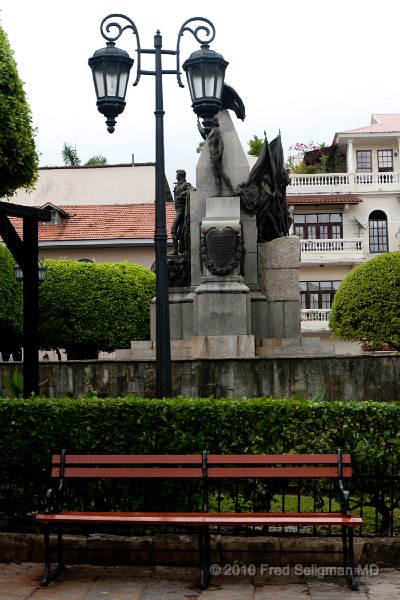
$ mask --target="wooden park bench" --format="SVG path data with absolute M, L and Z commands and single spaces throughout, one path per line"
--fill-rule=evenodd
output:
M 349 492 L 344 489 L 343 479 L 351 477 L 351 460 L 349 454 L 342 454 L 340 449 L 337 454 L 234 455 L 215 455 L 204 453 L 197 455 L 78 455 L 68 454 L 64 451 L 52 458 L 52 477 L 58 478 L 57 487 L 47 492 L 47 506 L 44 512 L 36 515 L 36 522 L 43 527 L 45 568 L 42 585 L 47 586 L 50 580 L 62 572 L 64 565 L 62 549 L 63 528 L 70 526 L 141 526 L 145 527 L 168 526 L 197 529 L 198 536 L 200 567 L 200 586 L 206 588 L 210 575 L 210 527 L 229 528 L 247 527 L 328 526 L 341 528 L 343 547 L 343 566 L 351 589 L 358 589 L 354 571 L 353 532 L 354 527 L 362 524 L 362 518 L 352 516 L 349 505 Z M 65 480 L 76 479 L 132 479 L 146 480 L 177 479 L 198 480 L 202 495 L 202 509 L 196 512 L 144 511 L 127 512 L 67 511 L 62 508 L 62 498 Z M 216 483 L 235 480 L 257 480 L 266 483 L 305 479 L 335 481 L 341 512 L 209 512 L 210 493 L 209 488 Z M 57 533 L 57 569 L 51 574 L 51 555 L 50 534 L 54 529 Z

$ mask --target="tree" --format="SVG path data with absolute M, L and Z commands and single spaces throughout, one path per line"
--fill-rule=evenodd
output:
M 248 145 L 249 143 L 249 149 L 248 154 L 252 156 L 259 156 L 263 143 L 263 139 L 257 137 L 259 136 L 255 135 L 254 134 L 253 139 L 249 140 Z
M 384 343 L 400 351 L 400 251 L 395 252 L 382 254 L 356 267 L 345 277 L 335 295 L 332 305 L 329 324 L 331 330 L 339 339 L 369 343 L 373 349 L 379 349 Z
M 114 263 L 86 263 L 70 260 L 45 260 L 47 268 L 45 281 L 40 285 L 40 344 L 43 349 L 52 349 L 65 348 L 69 358 L 76 358 L 102 351 L 112 351 L 117 348 L 128 348 L 132 340 L 143 340 L 149 338 L 150 326 L 150 303 L 155 294 L 155 274 L 144 267 L 126 262 Z
M 14 267 L 15 262 L 10 252 L 7 248 L 0 246 L 0 271 L 1 275 L 0 280 L 0 349 L 4 359 L 6 354 L 12 353 L 15 359 L 16 352 L 19 352 L 22 342 L 23 320 L 23 312 L 22 285 L 16 281 Z
M 82 163 L 77 153 L 76 147 L 74 147 L 70 144 L 64 143 L 62 154 L 63 159 L 65 166 L 78 166 Z M 97 155 L 92 157 L 86 162 L 84 166 L 97 166 L 106 165 L 107 161 L 106 157 L 99 155 Z
M 64 146 L 62 151 L 62 155 L 64 163 L 67 166 L 79 166 L 81 163 L 76 150 L 71 144 L 68 144 L 64 142 Z
M 35 147 L 30 108 L 27 102 L 22 82 L 19 77 L 17 67 L 5 32 L 0 25 L 0 159 L 0 198 L 10 196 L 19 188 L 31 189 L 37 180 L 38 158 Z

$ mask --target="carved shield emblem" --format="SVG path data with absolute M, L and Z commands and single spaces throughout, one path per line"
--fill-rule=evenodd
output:
M 216 229 L 210 230 L 206 236 L 207 246 L 207 252 L 209 257 L 217 267 L 226 267 L 235 260 L 237 247 L 237 235 L 233 229 L 229 228 L 226 228 L 221 231 Z

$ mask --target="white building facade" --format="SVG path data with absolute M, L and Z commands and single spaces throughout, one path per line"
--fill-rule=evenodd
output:
M 330 150 L 336 164 L 347 165 L 341 172 L 306 174 L 290 174 L 291 182 L 287 189 L 287 199 L 293 219 L 292 232 L 301 238 L 300 290 L 302 315 L 302 336 L 314 335 L 333 343 L 328 325 L 331 302 L 341 281 L 353 267 L 383 252 L 399 250 L 400 241 L 398 234 L 400 227 L 400 114 L 376 114 L 371 116 L 371 124 L 364 127 L 336 133 Z M 359 345 L 335 340 L 336 353 L 358 353 L 363 352 Z

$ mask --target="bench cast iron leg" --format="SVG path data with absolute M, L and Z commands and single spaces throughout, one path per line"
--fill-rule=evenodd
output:
M 41 584 L 42 587 L 46 587 L 52 579 L 54 579 L 60 575 L 64 569 L 64 565 L 62 551 L 62 531 L 61 526 L 58 530 L 57 537 L 57 553 L 58 565 L 56 571 L 51 575 L 51 557 L 50 534 L 50 525 L 43 525 L 44 546 L 45 562 L 45 566 L 43 578 Z
M 351 590 L 355 590 L 359 589 L 359 585 L 356 579 L 354 569 L 354 557 L 353 534 L 353 529 L 351 526 L 348 533 L 349 545 L 349 561 L 348 580 Z
M 343 556 L 343 564 L 346 575 L 349 585 L 350 589 L 355 590 L 359 589 L 359 586 L 355 576 L 354 569 L 354 559 L 353 536 L 353 530 L 350 526 L 348 529 L 348 537 L 347 534 L 347 527 L 342 525 Z
M 50 536 L 50 529 L 48 525 L 44 525 L 43 528 L 44 543 L 45 565 L 44 573 L 42 581 L 40 586 L 46 587 L 49 583 L 51 579 L 50 574 L 50 563 L 51 555 L 49 534 Z
M 57 537 L 57 556 L 58 564 L 56 572 L 53 577 L 57 577 L 64 571 L 65 567 L 63 557 L 63 549 L 62 528 L 60 527 L 58 528 Z
M 208 526 L 202 526 L 198 528 L 198 541 L 199 547 L 200 569 L 200 586 L 202 589 L 206 588 L 209 581 L 210 573 L 210 539 Z

